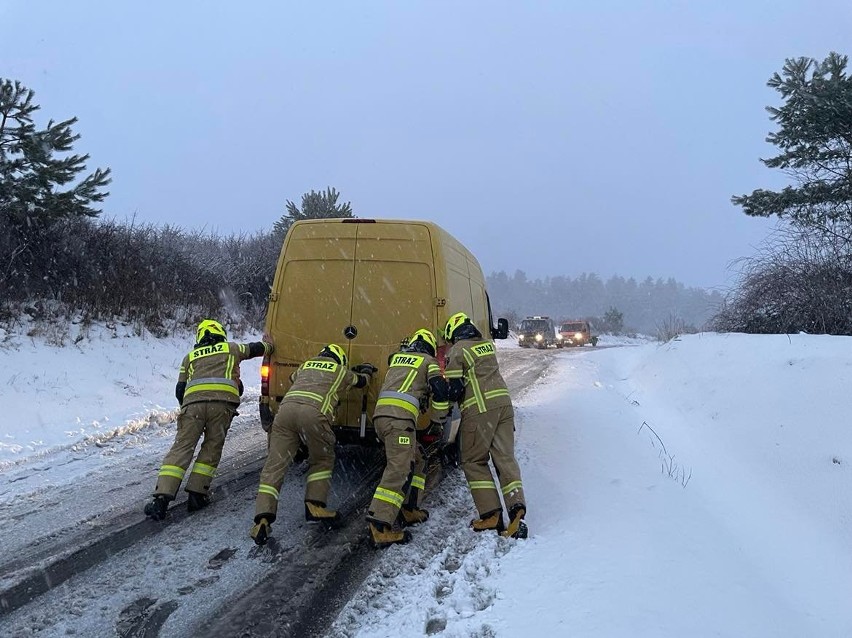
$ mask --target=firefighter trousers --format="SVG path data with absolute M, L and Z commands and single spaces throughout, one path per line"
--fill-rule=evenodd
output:
M 301 441 L 307 446 L 309 467 L 306 479 L 305 500 L 326 505 L 335 459 L 335 447 L 336 438 L 332 430 L 329 418 L 312 405 L 286 402 L 281 404 L 270 430 L 268 455 L 260 476 L 260 484 L 256 500 L 256 518 L 265 515 L 273 520 L 276 516 L 279 494 L 285 475 L 297 453 Z
M 186 485 L 186 491 L 207 495 L 220 460 L 227 433 L 232 420 L 237 413 L 237 404 L 220 401 L 203 401 L 188 404 L 181 408 L 177 420 L 177 430 L 174 443 L 164 459 L 160 469 L 154 494 L 174 498 L 184 478 L 195 451 L 199 439 L 203 436 L 202 443 Z
M 416 507 L 419 500 L 419 494 L 425 486 L 425 477 L 423 473 L 423 461 L 417 446 L 415 425 L 412 419 L 398 419 L 391 417 L 377 417 L 374 422 L 376 432 L 385 447 L 386 466 L 368 511 L 369 516 L 391 525 L 395 522 L 400 509 L 404 505 Z M 419 474 L 416 470 L 419 465 Z
M 523 489 L 519 467 L 514 455 L 514 414 L 512 405 L 490 409 L 480 414 L 463 414 L 459 432 L 459 442 L 460 462 L 468 483 L 479 516 L 501 508 L 500 491 L 508 509 L 518 503 L 525 503 Z M 495 482 L 488 464 L 489 456 L 493 463 L 499 480 L 499 486 Z

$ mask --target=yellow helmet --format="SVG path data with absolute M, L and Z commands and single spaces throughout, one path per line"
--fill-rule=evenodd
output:
M 226 332 L 223 326 L 215 320 L 205 319 L 198 324 L 196 338 L 196 342 L 199 343 L 208 335 L 213 335 L 221 337 L 224 341 L 227 337 Z
M 425 346 L 427 353 L 434 357 L 437 350 L 437 342 L 433 334 L 429 330 L 424 328 L 414 332 L 408 340 L 408 348 L 417 348 L 418 339 Z
M 444 332 L 444 336 L 447 341 L 452 342 L 457 329 L 466 323 L 471 323 L 469 318 L 464 312 L 458 312 L 451 316 L 447 321 Z
M 330 343 L 319 353 L 319 356 L 329 356 L 335 359 L 340 365 L 347 366 L 347 357 L 345 351 L 338 344 Z

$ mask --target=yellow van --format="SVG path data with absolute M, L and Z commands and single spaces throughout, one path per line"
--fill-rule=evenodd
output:
M 476 259 L 462 244 L 433 222 L 349 218 L 297 221 L 289 229 L 277 265 L 264 330 L 273 337 L 276 351 L 262 362 L 260 419 L 267 429 L 290 385 L 289 374 L 308 358 L 316 356 L 327 343 L 337 343 L 346 351 L 350 364 L 371 363 L 380 369 L 366 390 L 352 390 L 343 398 L 334 425 L 341 443 L 365 438 L 372 430 L 370 419 L 390 355 L 398 349 L 402 340 L 419 328 L 431 329 L 442 345 L 442 330 L 451 313 L 466 312 L 484 335 L 503 340 L 508 334 L 508 321 L 501 319 L 494 326 L 483 273 Z M 446 344 L 440 346 L 437 357 L 442 366 Z

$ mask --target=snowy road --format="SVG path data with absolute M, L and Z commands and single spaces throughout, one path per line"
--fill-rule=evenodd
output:
M 257 474 L 265 449 L 265 435 L 258 426 L 254 400 L 249 396 L 229 435 L 219 477 L 215 505 L 191 517 L 185 515 L 180 498 L 171 521 L 164 525 L 142 519 L 140 508 L 150 494 L 160 460 L 170 444 L 174 429 L 154 426 L 109 441 L 110 455 L 98 446 L 62 450 L 9 468 L 0 475 L 0 529 L 7 549 L 0 570 L 0 585 L 4 590 L 20 582 L 45 582 L 45 567 L 85 545 L 95 543 L 99 553 L 65 561 L 69 570 L 92 566 L 15 611 L 0 618 L 0 635 L 43 635 L 190 636 L 217 617 L 219 610 L 271 575 L 297 567 L 307 547 L 322 544 L 322 535 L 301 519 L 305 465 L 294 467 L 281 492 L 279 520 L 272 530 L 278 543 L 262 551 L 255 549 L 247 537 L 256 489 Z M 343 448 L 330 502 L 345 504 L 355 496 L 364 501 L 374 484 L 382 462 L 379 454 Z M 517 394 L 539 377 L 556 352 L 501 351 L 505 376 Z
M 107 542 L 68 566 L 87 566 L 29 604 L 0 616 L 1 636 L 226 636 L 329 635 L 335 638 L 442 636 L 448 638 L 542 635 L 602 638 L 680 636 L 849 638 L 852 634 L 852 507 L 852 432 L 847 422 L 852 363 L 850 338 L 801 335 L 759 336 L 701 334 L 666 343 L 597 349 L 530 351 L 502 343 L 498 355 L 515 400 L 518 454 L 527 498 L 530 539 L 523 542 L 472 533 L 466 525 L 475 513 L 461 473 L 450 473 L 424 501 L 433 516 L 415 529 L 413 542 L 381 552 L 366 551 L 362 512 L 381 465 L 377 458 L 342 450 L 332 499 L 349 515 L 345 529 L 326 534 L 301 521 L 303 466 L 295 468 L 282 489 L 281 520 L 272 529 L 278 545 L 256 550 L 247 537 L 264 439 L 250 399 L 230 436 L 215 505 L 191 517 L 180 507 L 166 526 L 142 519 L 140 512 L 175 427 L 158 421 L 51 451 L 33 443 L 30 458 L 15 456 L 27 443 L 20 429 L 5 433 L 1 453 L 15 461 L 0 467 L 0 528 L 7 551 L 0 558 L 0 582 L 4 590 L 30 573 L 55 578 L 54 572 L 26 567 L 48 563 L 99 537 Z M 0 397 L 17 383 L 0 381 Z

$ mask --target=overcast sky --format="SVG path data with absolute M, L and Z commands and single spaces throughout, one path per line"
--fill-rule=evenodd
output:
M 758 162 L 774 152 L 764 139 L 773 126 L 763 107 L 780 102 L 765 82 L 790 57 L 852 52 L 852 1 L 808 0 L 533 2 L 217 2 L 0 0 L 0 76 L 19 80 L 36 91 L 41 126 L 50 118 L 80 117 L 78 150 L 92 154 L 91 165 L 114 169 L 105 214 L 229 233 L 267 228 L 284 212 L 284 202 L 312 189 L 337 188 L 358 216 L 434 220 L 476 253 L 485 271 L 523 269 L 531 277 L 581 274 L 675 277 L 688 285 L 719 287 L 730 282 L 729 261 L 751 253 L 773 224 L 747 217 L 730 204 L 730 195 L 784 184 L 783 177 Z

